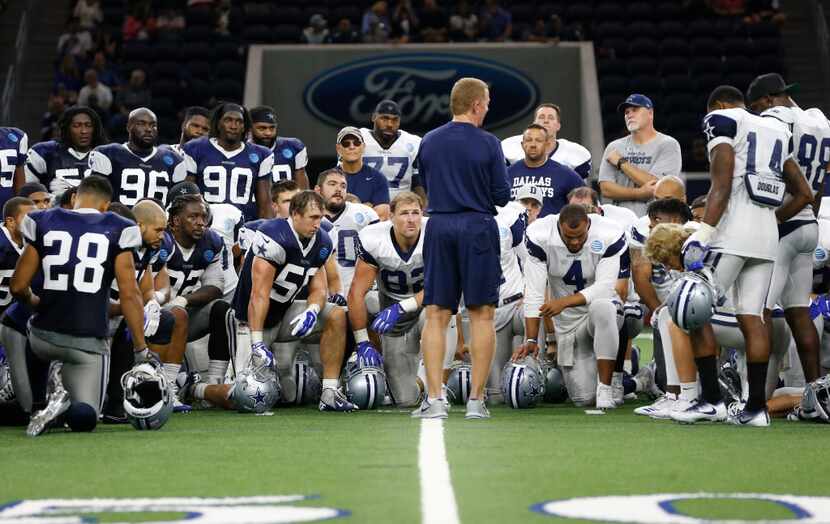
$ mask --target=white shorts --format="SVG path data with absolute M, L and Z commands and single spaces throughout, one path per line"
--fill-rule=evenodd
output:
M 774 261 L 743 257 L 726 253 L 712 251 L 707 258 L 705 264 L 712 269 L 719 288 L 732 302 L 736 315 L 749 315 L 762 316 L 769 290 L 774 266 Z
M 800 307 L 809 307 L 813 278 L 813 255 L 818 242 L 818 226 L 816 222 L 804 224 L 782 237 L 779 242 L 779 246 L 769 294 L 766 303 L 767 309 L 772 309 L 776 304 L 785 309 Z

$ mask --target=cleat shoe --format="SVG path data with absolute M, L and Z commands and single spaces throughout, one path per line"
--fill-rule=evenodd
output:
M 766 409 L 762 409 L 755 412 L 745 411 L 743 402 L 733 402 L 729 407 L 726 421 L 730 424 L 742 426 L 766 427 L 770 426 L 770 419 Z
M 113 425 L 128 424 L 129 420 L 127 419 L 126 415 L 123 411 L 120 413 L 104 413 L 102 416 L 102 423 L 109 425 Z
M 445 406 L 448 413 L 450 409 L 450 405 L 449 396 L 446 384 L 442 384 L 442 400 Z
M 671 413 L 671 419 L 681 423 L 689 424 L 693 424 L 700 421 L 722 422 L 726 420 L 726 407 L 722 401 L 714 405 L 704 401 L 697 401 L 692 403 L 685 409 L 679 409 L 683 406 L 678 405 Z
M 600 382 L 597 387 L 596 398 L 596 409 L 616 409 L 617 406 L 613 399 L 613 386 L 605 385 Z
M 611 385 L 612 391 L 612 398 L 616 408 L 624 404 L 624 395 L 623 374 L 620 372 L 614 372 Z
M 670 418 L 670 413 L 678 399 L 664 395 L 657 399 L 654 403 L 634 409 L 634 413 L 638 415 L 648 416 L 657 419 L 666 419 Z
M 652 385 L 654 381 L 654 377 L 652 369 L 645 365 L 644 367 L 640 368 L 633 378 L 636 385 L 636 392 L 650 394 Z
M 434 418 L 444 419 L 448 418 L 448 411 L 445 399 L 438 399 L 437 401 L 430 403 L 428 399 L 424 399 L 421 403 L 420 406 L 411 412 L 411 417 L 416 418 L 425 418 L 429 419 Z
M 70 398 L 68 393 L 60 384 L 52 393 L 49 398 L 47 406 L 43 410 L 39 411 L 32 416 L 26 431 L 27 435 L 34 437 L 41 435 L 49 429 L 57 425 L 59 417 L 68 410 L 71 404 Z
M 173 413 L 189 413 L 193 410 L 191 405 L 182 403 L 180 399 L 175 395 L 173 398 Z
M 354 404 L 350 402 L 340 390 L 329 388 L 325 388 L 322 392 L 319 404 L 319 410 L 325 412 L 331 411 L 334 412 L 346 412 L 357 411 L 359 408 Z
M 486 406 L 484 399 L 469 399 L 466 405 L 466 412 L 465 419 L 481 419 L 490 418 L 490 413 Z

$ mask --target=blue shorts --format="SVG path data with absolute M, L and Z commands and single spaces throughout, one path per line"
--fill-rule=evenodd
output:
M 498 227 L 493 215 L 472 212 L 432 215 L 427 222 L 423 249 L 425 264 L 424 305 L 436 305 L 456 313 L 463 292 L 465 306 L 496 305 L 498 299 L 500 282 L 502 278 Z

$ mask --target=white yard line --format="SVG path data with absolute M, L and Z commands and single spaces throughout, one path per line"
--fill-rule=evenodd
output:
M 420 475 L 422 523 L 427 524 L 439 523 L 444 524 L 459 524 L 459 519 L 457 505 L 451 481 L 449 465 L 447 461 L 444 440 L 444 425 L 442 419 L 421 419 L 421 425 L 418 452 L 418 463 Z

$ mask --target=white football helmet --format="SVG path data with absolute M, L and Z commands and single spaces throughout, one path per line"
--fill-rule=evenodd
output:
M 544 396 L 545 388 L 545 379 L 538 361 L 530 355 L 518 362 L 508 361 L 503 368 L 501 389 L 505 404 L 515 409 L 533 408 L 539 399 Z
M 710 280 L 697 273 L 689 272 L 683 275 L 675 284 L 666 302 L 675 325 L 686 331 L 700 328 L 709 322 L 714 313 L 714 307 L 719 296 Z
M 173 410 L 173 398 L 169 383 L 161 370 L 150 363 L 140 363 L 122 375 L 121 382 L 124 392 L 123 406 L 127 417 L 131 424 L 138 430 L 157 430 L 164 426 L 168 420 Z
M 471 378 L 472 368 L 471 364 L 463 361 L 454 361 L 451 365 L 450 372 L 446 383 L 448 399 L 452 404 L 465 405 L 469 399 L 471 388 Z
M 262 413 L 270 409 L 279 401 L 281 388 L 273 356 L 269 354 L 263 354 L 253 350 L 246 366 L 236 377 L 231 390 L 230 397 L 239 411 L 244 412 Z

